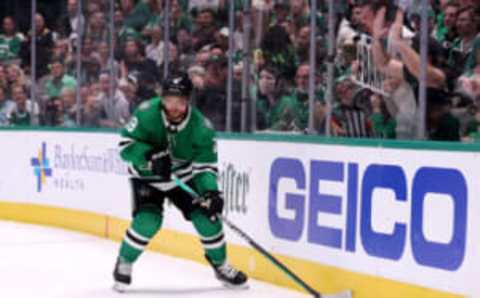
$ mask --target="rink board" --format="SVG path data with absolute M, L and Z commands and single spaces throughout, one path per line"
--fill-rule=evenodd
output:
M 479 154 L 472 147 L 430 144 L 428 149 L 418 143 L 398 144 L 388 143 L 316 140 L 302 137 L 259 136 L 254 141 L 252 137 L 224 135 L 218 141 L 220 179 L 227 201 L 226 215 L 318 289 L 327 293 L 352 288 L 356 297 L 480 297 L 480 284 L 475 280 L 480 272 L 480 203 L 478 199 L 480 167 Z M 50 131 L 22 131 L 2 130 L 0 137 L 4 154 L 0 158 L 4 169 L 0 178 L 0 218 L 53 225 L 81 231 L 120 241 L 130 216 L 130 193 L 125 165 L 118 157 L 118 135 L 109 133 Z M 179 212 L 167 206 L 164 228 L 150 245 L 150 249 L 203 262 L 202 251 L 189 223 L 184 222 Z M 231 232 L 227 231 L 231 260 L 254 277 L 289 287 L 297 287 Z

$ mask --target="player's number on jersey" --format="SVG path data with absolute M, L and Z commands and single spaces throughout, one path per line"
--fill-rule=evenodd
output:
M 136 117 L 132 117 L 130 121 L 129 121 L 125 127 L 128 132 L 133 132 L 137 126 L 138 124 L 138 119 Z

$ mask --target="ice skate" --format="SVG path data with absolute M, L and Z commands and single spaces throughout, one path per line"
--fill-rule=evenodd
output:
M 248 277 L 243 272 L 238 270 L 226 262 L 221 265 L 216 265 L 207 257 L 206 257 L 209 262 L 213 268 L 215 273 L 216 278 L 222 283 L 225 287 L 235 289 L 245 289 L 249 287 L 247 283 Z
M 114 290 L 118 292 L 124 292 L 131 282 L 132 264 L 127 262 L 126 262 L 119 257 L 117 260 L 113 274 L 114 280 L 113 290 Z

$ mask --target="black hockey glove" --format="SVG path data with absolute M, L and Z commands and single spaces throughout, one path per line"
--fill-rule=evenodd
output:
M 218 191 L 208 191 L 201 197 L 203 198 L 199 201 L 199 205 L 203 211 L 207 216 L 211 218 L 216 216 L 217 214 L 221 214 L 223 210 L 224 204 L 222 193 Z
M 153 175 L 158 176 L 159 176 L 164 179 L 169 180 L 171 180 L 170 179 L 172 164 L 170 157 L 167 152 L 151 152 L 147 158 L 149 161 Z

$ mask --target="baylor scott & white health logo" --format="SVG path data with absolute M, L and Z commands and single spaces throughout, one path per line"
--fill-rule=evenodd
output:
M 52 176 L 52 169 L 50 166 L 50 161 L 47 157 L 46 152 L 46 146 L 47 146 L 45 142 L 43 142 L 40 148 L 37 153 L 36 157 L 31 158 L 31 165 L 34 171 L 34 175 L 36 178 L 36 186 L 37 192 L 41 192 L 46 182 L 47 177 Z
M 81 191 L 86 188 L 88 179 L 92 174 L 119 175 L 127 175 L 127 168 L 125 163 L 120 160 L 118 148 L 92 148 L 86 144 L 55 144 L 51 145 L 46 142 L 42 142 L 34 157 L 30 158 L 30 165 L 33 169 L 33 173 L 36 181 L 36 191 L 40 192 L 44 191 L 49 187 L 64 191 Z

